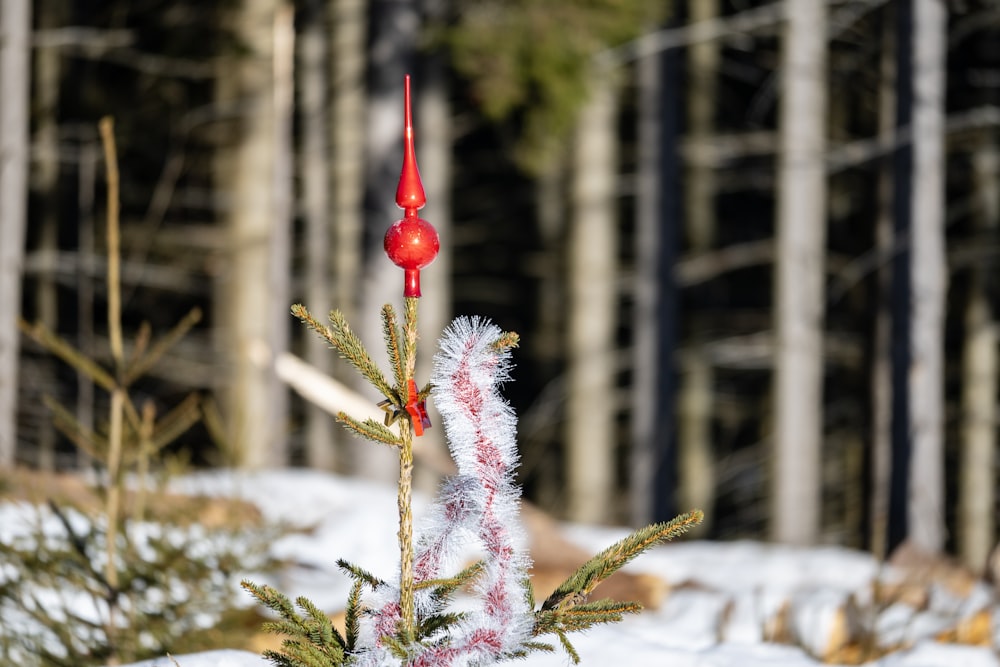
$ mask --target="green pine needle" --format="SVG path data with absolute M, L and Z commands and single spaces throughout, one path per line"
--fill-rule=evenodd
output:
M 382 309 L 382 326 L 386 347 L 396 386 L 401 392 L 404 387 L 406 376 L 404 369 L 401 345 L 400 334 L 397 324 L 397 318 L 395 310 L 390 304 L 385 304 Z
M 427 588 L 434 588 L 433 595 L 435 599 L 442 602 L 448 600 L 458 588 L 462 587 L 476 578 L 485 569 L 485 561 L 478 561 L 464 569 L 453 577 L 447 578 L 427 580 L 416 584 L 415 589 L 419 590 Z
M 367 571 L 343 559 L 336 560 L 338 567 L 339 567 L 357 581 L 368 585 L 373 591 L 385 585 L 385 582 Z
M 515 332 L 504 332 L 496 340 L 491 343 L 491 347 L 498 352 L 503 352 L 519 346 L 519 335 Z
M 563 648 L 569 656 L 573 663 L 578 665 L 581 661 L 580 657 L 575 648 L 571 643 L 565 633 L 558 629 L 555 634 L 556 634 Z
M 393 447 L 400 447 L 402 443 L 398 435 L 394 433 L 377 421 L 369 418 L 362 422 L 342 412 L 336 416 L 337 421 L 344 425 L 348 430 L 361 437 Z
M 352 331 L 343 314 L 337 310 L 331 311 L 330 316 L 331 326 L 325 326 L 313 317 L 302 304 L 294 304 L 291 309 L 292 314 L 324 338 L 382 394 L 388 397 L 394 396 L 394 390 L 372 359 L 358 336 Z
M 584 599 L 602 582 L 626 564 L 651 547 L 680 535 L 702 521 L 704 515 L 699 509 L 679 515 L 670 521 L 650 525 L 636 531 L 627 537 L 604 550 L 585 563 L 550 595 L 542 605 L 543 610 L 558 608 L 565 605 L 570 601 Z
M 345 614 L 345 643 L 348 651 L 354 651 L 360 631 L 361 595 L 363 588 L 363 583 L 360 579 L 356 579 L 351 589 Z

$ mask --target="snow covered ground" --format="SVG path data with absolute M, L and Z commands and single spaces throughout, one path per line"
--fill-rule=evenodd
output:
M 873 637 L 880 646 L 907 646 L 868 663 L 882 667 L 1000 667 L 995 647 L 998 632 L 992 624 L 1000 609 L 991 589 L 979 584 L 959 597 L 944 586 L 927 586 L 929 593 L 917 607 L 902 599 L 892 603 L 873 601 L 873 581 L 892 583 L 896 574 L 865 553 L 830 547 L 803 549 L 752 542 L 719 543 L 689 540 L 656 548 L 628 566 L 631 571 L 659 576 L 671 587 L 661 606 L 618 623 L 571 636 L 585 666 L 624 664 L 633 667 L 815 667 L 832 647 L 861 635 Z M 185 492 L 234 495 L 258 503 L 268 519 L 315 527 L 312 531 L 289 535 L 274 545 L 275 554 L 299 563 L 271 583 L 290 596 L 304 594 L 327 610 L 342 608 L 350 584 L 333 563 L 341 557 L 378 574 L 391 572 L 397 562 L 395 489 L 307 470 L 283 470 L 244 475 L 209 473 L 183 478 L 176 486 Z M 259 667 L 269 664 L 253 653 L 225 651 L 173 657 L 179 667 Z M 990 620 L 991 647 L 941 643 L 933 638 L 976 616 Z M 566 537 L 594 553 L 626 534 L 625 530 L 584 526 L 565 526 Z M 531 667 L 562 667 L 570 662 L 563 652 L 534 655 L 517 663 Z M 176 667 L 165 658 L 136 664 L 142 667 Z M 769 633 L 781 633 L 789 643 L 766 642 Z M 418 497 L 414 507 L 418 518 L 426 500 Z
M 803 549 L 752 542 L 684 541 L 656 548 L 627 566 L 631 572 L 652 575 L 665 582 L 668 591 L 659 607 L 571 638 L 585 666 L 672 667 L 814 667 L 821 664 L 839 664 L 836 649 L 866 636 L 882 647 L 902 647 L 867 663 L 881 667 L 1000 667 L 995 649 L 999 633 L 992 619 L 1000 617 L 1000 607 L 991 588 L 979 583 L 959 594 L 944 584 L 919 587 L 924 597 L 900 594 L 898 599 L 874 600 L 874 581 L 891 586 L 900 576 L 865 553 L 830 547 Z M 351 584 L 334 563 L 341 557 L 376 574 L 388 576 L 397 565 L 395 488 L 307 470 L 281 470 L 247 474 L 209 472 L 177 479 L 175 491 L 240 497 L 258 504 L 267 519 L 313 529 L 288 534 L 273 545 L 273 554 L 296 564 L 269 580 L 250 574 L 257 583 L 271 583 L 290 596 L 305 595 L 329 612 L 342 608 Z M 256 654 L 239 651 L 216 651 L 192 655 L 181 655 L 136 663 L 133 667 L 263 667 L 270 664 Z M 573 525 L 563 527 L 566 537 L 593 554 L 626 534 L 624 529 Z M 947 643 L 934 639 L 974 620 L 985 623 L 989 647 Z M 562 667 L 571 663 L 563 652 L 535 655 L 517 663 L 529 667 Z M 417 497 L 414 504 L 417 523 L 428 499 Z M 783 644 L 766 640 L 781 635 Z

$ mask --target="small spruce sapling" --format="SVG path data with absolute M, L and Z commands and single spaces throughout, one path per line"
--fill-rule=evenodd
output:
M 580 659 L 566 634 L 617 620 L 642 609 L 638 603 L 588 599 L 599 584 L 645 550 L 684 532 L 702 519 L 700 510 L 683 514 L 668 522 L 647 526 L 592 557 L 538 607 L 528 575 L 530 562 L 518 517 L 520 489 L 513 481 L 517 464 L 516 417 L 499 388 L 509 377 L 511 352 L 519 338 L 480 318 L 457 318 L 441 336 L 430 383 L 419 390 L 414 378 L 419 271 L 433 260 L 440 246 L 435 229 L 416 215 L 425 200 L 416 165 L 408 77 L 405 86 L 405 146 L 402 172 L 396 198 L 405 215 L 386 233 L 385 250 L 392 261 L 404 269 L 404 320 L 401 332 L 392 306 L 382 308 L 383 332 L 393 377 L 390 384 L 338 310 L 331 313 L 329 327 L 318 321 L 301 305 L 292 306 L 292 313 L 325 339 L 384 395 L 385 421 L 360 421 L 342 413 L 337 418 L 355 434 L 398 450 L 400 461 L 398 492 L 400 571 L 385 579 L 341 560 L 337 564 L 355 581 L 347 602 L 345 634 L 334 628 L 326 615 L 304 596 L 293 603 L 276 589 L 244 581 L 243 588 L 280 617 L 265 628 L 287 636 L 280 651 L 267 650 L 264 655 L 281 667 L 394 667 L 452 667 L 493 664 L 540 650 L 556 650 L 545 638 L 552 634 L 575 663 Z M 414 541 L 411 495 L 414 438 L 430 425 L 425 405 L 430 397 L 440 414 L 457 472 L 444 482 Z M 470 591 L 476 601 L 471 610 L 451 611 L 450 602 L 460 587 Z M 461 570 L 459 560 L 473 540 L 484 552 L 482 560 Z
M 251 567 L 267 570 L 273 565 L 265 553 L 274 531 L 246 530 L 242 525 L 208 531 L 178 515 L 181 507 L 171 508 L 162 494 L 151 495 L 151 466 L 162 461 L 161 451 L 197 422 L 201 413 L 198 396 L 192 395 L 159 417 L 151 400 L 137 407 L 131 390 L 200 319 L 200 311 L 194 309 L 163 337 L 154 341 L 149 327 L 143 327 L 127 355 L 122 327 L 118 203 L 119 178 L 112 120 L 104 117 L 99 126 L 104 146 L 107 179 L 108 319 L 111 365 L 105 368 L 40 323 L 18 322 L 25 334 L 111 395 L 105 428 L 91 429 L 81 423 L 67 407 L 45 396 L 55 427 L 81 450 L 101 475 L 96 510 L 87 501 L 59 503 L 50 497 L 46 506 L 27 506 L 5 528 L 6 537 L 0 547 L 0 664 L 28 667 L 88 666 L 120 663 L 160 655 L 179 646 L 204 647 L 233 631 L 217 624 L 210 635 L 205 629 L 235 607 L 231 578 Z

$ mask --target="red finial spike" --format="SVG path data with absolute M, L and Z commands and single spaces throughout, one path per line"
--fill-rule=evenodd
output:
M 416 210 L 422 207 L 426 202 L 426 196 L 421 182 L 415 154 L 414 133 L 412 121 L 410 87 L 410 77 L 408 74 L 405 78 L 404 91 L 404 113 L 405 117 L 404 136 L 404 148 L 403 163 L 399 182 L 396 193 L 396 202 L 399 207 L 404 209 L 406 217 L 415 216 Z
M 439 250 L 439 239 L 436 231 L 431 224 L 417 216 L 417 210 L 426 203 L 426 197 L 421 183 L 416 161 L 410 99 L 410 78 L 407 74 L 405 81 L 405 92 L 404 99 L 405 113 L 403 166 L 396 194 L 396 204 L 404 209 L 404 217 L 392 225 L 386 233 L 384 240 L 384 249 L 390 259 L 405 271 L 404 297 L 421 297 L 419 271 L 434 260 Z

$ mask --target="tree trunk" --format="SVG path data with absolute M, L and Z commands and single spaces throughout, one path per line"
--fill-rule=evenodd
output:
M 365 58 L 367 38 L 367 2 L 363 0 L 331 0 L 332 30 L 331 54 L 332 62 L 331 108 L 332 188 L 335 306 L 352 322 L 359 297 L 363 243 L 363 199 L 365 176 L 364 167 L 366 110 L 365 105 Z
M 678 399 L 679 504 L 681 508 L 710 508 L 714 497 L 715 479 L 712 439 L 712 409 L 715 372 L 707 351 L 707 334 L 699 327 L 692 327 L 691 336 L 687 342 L 680 375 L 681 386 Z M 687 136 L 694 145 L 707 145 L 713 134 L 715 126 L 716 83 L 720 57 L 720 45 L 716 39 L 693 43 L 688 50 L 688 99 Z M 684 213 L 689 252 L 697 256 L 711 250 L 715 242 L 715 165 L 696 158 L 688 164 L 684 191 L 685 195 Z M 690 21 L 694 24 L 717 19 L 719 13 L 718 0 L 689 0 Z M 708 520 L 696 529 L 696 535 L 703 534 L 711 527 Z
M 995 520 L 998 374 L 1000 367 L 997 345 L 997 331 L 990 300 L 991 269 L 985 262 L 971 268 L 969 297 L 965 318 L 965 345 L 963 355 L 962 416 L 962 450 L 959 487 L 959 554 L 965 564 L 975 572 L 982 572 L 996 540 Z M 977 230 L 983 238 L 995 238 L 1000 224 L 1000 152 L 995 137 L 987 135 L 982 145 L 972 154 L 974 182 L 977 203 L 973 218 Z
M 630 520 L 633 525 L 643 525 L 653 521 L 653 499 L 655 494 L 656 444 L 655 437 L 660 409 L 657 398 L 657 365 L 658 354 L 657 305 L 659 285 L 658 250 L 661 232 L 660 161 L 661 131 L 660 121 L 663 92 L 661 73 L 661 54 L 655 53 L 637 61 L 637 103 L 638 125 L 635 226 L 635 262 L 634 307 L 632 320 L 633 340 L 631 415 L 630 498 Z
M 568 284 L 567 344 L 568 366 L 566 451 L 568 478 L 568 514 L 571 520 L 583 522 L 605 522 L 615 517 L 615 473 L 614 384 L 615 370 L 613 342 L 616 319 L 616 194 L 617 186 L 616 91 L 609 75 L 593 77 L 589 99 L 581 110 L 575 135 L 571 192 L 572 216 L 568 242 Z
M 331 309 L 331 282 L 330 185 L 329 116 L 327 110 L 329 95 L 328 23 L 325 19 L 325 4 L 317 0 L 310 4 L 299 41 L 300 83 L 300 109 L 302 128 L 300 159 L 303 196 L 302 209 L 306 243 L 305 254 L 306 272 L 305 303 L 314 312 L 324 313 Z M 309 467 L 331 471 L 335 464 L 332 418 L 325 410 L 309 402 L 306 409 L 306 456 Z M 329 373 L 332 356 L 328 347 L 311 335 L 306 335 L 304 356 L 311 365 L 323 373 Z
M 942 0 L 914 0 L 913 79 L 914 91 L 913 124 L 913 172 L 911 252 L 912 316 L 910 324 L 912 351 L 910 367 L 910 431 L 912 446 L 908 501 L 908 539 L 920 550 L 935 553 L 943 549 L 945 536 L 944 517 L 943 391 L 944 319 L 948 277 L 945 258 L 944 225 L 944 115 L 947 14 Z
M 36 48 L 34 66 L 35 116 L 34 140 L 35 150 L 34 169 L 31 188 L 37 196 L 38 207 L 37 216 L 38 234 L 37 251 L 55 256 L 59 249 L 59 201 L 58 187 L 60 168 L 58 138 L 58 118 L 62 56 L 58 47 Z M 59 331 L 59 306 L 54 264 L 51 269 L 38 272 L 34 293 L 35 318 L 52 331 Z M 40 425 L 37 442 L 37 464 L 42 471 L 55 469 L 56 430 L 50 419 L 46 419 Z M 63 22 L 61 3 L 43 0 L 36 4 L 38 29 L 58 28 Z M 44 385 L 58 386 L 55 359 L 48 356 L 36 361 Z
M 869 488 L 869 549 L 878 559 L 888 556 L 886 547 L 891 471 L 892 441 L 891 435 L 892 415 L 892 319 L 890 310 L 891 296 L 891 262 L 881 261 L 873 277 L 874 285 L 870 384 L 871 388 L 871 446 Z M 881 28 L 882 44 L 879 67 L 878 127 L 880 136 L 886 139 L 892 135 L 894 127 L 895 91 L 895 56 L 894 27 L 891 18 L 884 18 Z M 891 160 L 883 159 L 878 170 L 876 215 L 874 241 L 876 256 L 887 259 L 893 256 L 892 181 Z
M 826 217 L 825 148 L 826 64 L 826 4 L 824 0 L 802 0 L 789 4 L 782 60 L 782 84 L 777 215 L 777 252 L 775 272 L 775 324 L 777 340 L 774 395 L 774 484 L 771 533 L 774 540 L 795 544 L 813 544 L 819 531 L 821 488 L 820 463 L 823 429 L 822 400 L 823 369 L 822 344 L 824 297 L 824 269 Z
M 5 93 L 0 110 L 0 467 L 12 467 L 16 461 L 17 447 L 17 417 L 19 338 L 17 325 L 22 297 L 21 289 L 27 213 L 29 112 L 30 102 L 30 39 L 32 26 L 31 15 L 32 3 L 28 0 L 5 0 L 0 5 L 0 83 Z
M 356 308 L 361 286 L 364 216 L 363 198 L 364 188 L 365 86 L 365 57 L 367 42 L 367 2 L 363 0 L 331 0 L 330 9 L 332 17 L 331 68 L 332 74 L 331 95 L 331 129 L 333 253 L 333 307 L 342 311 L 350 322 L 355 321 Z M 350 463 L 347 449 L 358 444 L 340 429 L 334 429 L 339 468 Z M 332 374 L 346 382 L 353 381 L 352 369 L 334 362 Z
M 287 390 L 273 371 L 273 357 L 286 350 L 289 321 L 288 259 L 290 159 L 287 130 L 290 76 L 290 10 L 273 0 L 245 0 L 235 15 L 234 30 L 248 52 L 231 64 L 223 81 L 223 100 L 241 108 L 240 131 L 235 144 L 220 163 L 220 177 L 228 187 L 228 224 L 230 237 L 231 261 L 222 303 L 226 333 L 225 349 L 230 357 L 231 371 L 227 412 L 241 465 L 250 469 L 286 463 L 285 432 Z

